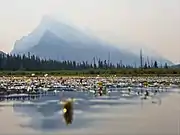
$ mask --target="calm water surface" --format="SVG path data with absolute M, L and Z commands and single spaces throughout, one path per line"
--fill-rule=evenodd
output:
M 15 115 L 19 117 L 29 117 L 30 121 L 27 123 L 22 123 L 18 126 L 20 126 L 24 128 L 32 128 L 36 130 L 44 132 L 47 131 L 51 132 L 54 131 L 70 129 L 78 129 L 88 127 L 90 127 L 94 120 L 97 120 L 101 113 L 107 110 L 107 108 L 108 108 L 119 105 L 121 106 L 128 105 L 133 105 L 140 106 L 142 105 L 142 101 L 140 99 L 137 95 L 123 96 L 123 93 L 120 91 L 115 91 L 110 94 L 110 96 L 102 97 L 93 97 L 93 95 L 89 93 L 81 92 L 75 92 L 71 91 L 73 92 L 59 92 L 58 94 L 49 96 L 44 96 L 37 99 L 31 101 L 31 105 L 25 102 L 23 104 L 19 104 L 17 103 L 13 105 L 13 110 Z M 67 127 L 64 122 L 63 120 L 62 113 L 62 105 L 60 104 L 60 100 L 68 98 L 71 97 L 75 98 L 74 109 L 74 119 L 73 124 Z M 158 95 L 159 100 L 160 99 L 164 96 L 165 96 L 170 92 L 165 92 L 160 95 Z M 146 101 L 145 100 L 144 105 Z

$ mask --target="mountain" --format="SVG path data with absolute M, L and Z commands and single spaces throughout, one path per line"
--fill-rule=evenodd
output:
M 138 61 L 138 57 L 129 53 L 128 55 L 128 52 L 120 52 L 118 49 L 107 46 L 102 45 L 100 44 L 96 46 L 92 46 L 90 45 L 85 47 L 81 46 L 75 46 L 74 44 L 70 44 L 57 36 L 53 33 L 49 31 L 46 31 L 42 37 L 37 45 L 28 50 L 30 52 L 43 58 L 49 58 L 57 60 L 66 60 L 87 61 L 91 62 L 93 61 L 93 57 L 97 55 L 96 60 L 97 61 L 99 57 L 102 60 L 107 60 L 108 58 L 108 53 L 111 52 L 111 62 L 115 63 L 120 62 L 120 58 L 123 58 L 124 64 L 130 64 L 135 62 L 133 61 Z M 42 49 L 43 47 L 43 51 Z
M 99 59 L 104 60 L 108 60 L 109 58 L 112 63 L 116 63 L 122 61 L 123 64 L 133 65 L 136 63 L 137 66 L 140 65 L 139 54 L 138 55 L 131 52 L 126 49 L 123 49 L 115 47 L 110 44 L 84 32 L 78 28 L 75 27 L 61 22 L 59 22 L 54 19 L 50 17 L 46 16 L 47 17 L 43 17 L 43 18 L 38 26 L 33 32 L 28 35 L 23 37 L 19 40 L 16 41 L 13 49 L 11 53 L 14 54 L 26 54 L 29 52 L 40 57 L 48 59 L 61 60 L 68 60 L 85 61 L 92 62 L 94 57 L 96 58 L 96 62 Z M 168 61 L 164 59 L 163 59 L 164 63 Z M 110 57 L 109 56 L 110 53 Z
M 123 47 L 123 49 L 128 50 L 132 53 L 136 55 L 140 55 L 140 50 L 142 50 L 142 52 L 143 60 L 148 62 L 151 63 L 151 61 L 155 61 L 155 59 L 158 63 L 158 65 L 160 65 L 166 63 L 169 65 L 174 65 L 171 61 L 158 54 L 156 51 L 148 47 L 148 49 L 145 45 L 137 44 L 125 44 Z
M 65 41 L 71 44 L 73 44 L 77 46 L 78 44 L 89 45 L 93 45 L 94 43 L 92 38 L 79 30 L 66 24 L 56 21 L 55 19 L 48 16 L 44 16 L 41 21 L 39 25 L 33 32 L 28 35 L 21 38 L 21 39 L 16 41 L 13 49 L 11 53 L 22 53 L 32 47 L 36 45 L 37 45 L 41 38 L 48 29 L 50 31 Z

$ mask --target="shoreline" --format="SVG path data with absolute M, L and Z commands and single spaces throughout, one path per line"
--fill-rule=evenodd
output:
M 9 77 L 13 76 L 22 77 L 26 76 L 31 77 L 47 77 L 49 74 L 49 76 L 70 77 L 95 77 L 98 75 L 105 77 L 116 76 L 114 75 L 121 77 L 161 77 L 180 77 L 180 68 L 149 68 L 145 69 L 137 68 L 128 68 L 110 69 L 102 69 L 98 68 L 96 69 L 92 69 L 72 70 L 52 70 L 46 71 L 42 70 L 30 71 L 20 71 L 22 70 L 16 71 L 0 71 L 0 77 L 4 77 L 2 76 Z

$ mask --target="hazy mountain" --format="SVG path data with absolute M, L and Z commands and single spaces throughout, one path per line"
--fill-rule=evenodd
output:
M 87 45 L 94 45 L 93 39 L 89 36 L 77 29 L 66 24 L 59 22 L 52 18 L 48 16 L 44 16 L 41 21 L 39 25 L 33 32 L 28 35 L 21 38 L 21 39 L 16 41 L 13 49 L 11 53 L 20 53 L 26 51 L 30 48 L 36 45 L 37 45 L 44 33 L 48 30 L 50 31 L 65 41 L 69 43 L 71 43 L 75 45 L 83 44 L 84 46 Z
M 49 31 L 46 31 L 42 37 L 37 45 L 28 50 L 30 52 L 33 54 L 40 56 L 40 57 L 48 59 L 49 58 L 57 60 L 72 60 L 81 61 L 86 60 L 90 62 L 93 62 L 93 57 L 95 57 L 96 62 L 99 58 L 102 60 L 108 60 L 108 56 L 109 52 L 111 52 L 110 54 L 111 62 L 115 63 L 120 62 L 120 59 L 122 59 L 124 64 L 130 64 L 135 62 L 133 61 L 138 61 L 139 58 L 132 54 L 127 52 L 122 52 L 115 48 L 109 47 L 110 46 L 105 46 L 100 44 L 96 44 L 97 47 L 93 46 L 89 46 L 91 45 L 85 47 L 81 46 L 76 46 L 65 41 L 57 36 L 53 33 Z
M 138 44 L 139 45 L 135 44 L 125 44 L 122 48 L 126 50 L 128 50 L 132 53 L 136 55 L 140 56 L 140 50 L 142 50 L 142 54 L 143 60 L 144 61 L 151 63 L 151 62 L 156 60 L 156 62 L 157 60 L 159 65 L 162 64 L 167 63 L 169 65 L 173 65 L 173 63 L 169 60 L 160 55 L 154 50 L 150 48 L 145 47 L 144 45 Z
M 110 57 L 110 61 L 114 63 L 120 62 L 121 59 L 123 63 L 124 64 L 128 64 L 135 65 L 133 64 L 139 65 L 140 61 L 139 58 L 139 54 L 136 54 L 132 52 L 120 48 L 120 49 L 113 46 L 93 36 L 88 34 L 73 26 L 68 25 L 57 21 L 47 16 L 42 19 L 42 20 L 39 25 L 33 32 L 19 40 L 15 42 L 14 48 L 13 49 L 11 53 L 16 54 L 21 54 L 25 53 L 26 54 L 29 52 L 36 55 L 44 58 L 48 58 L 58 60 L 67 60 L 86 61 L 92 62 L 94 56 L 95 57 L 97 61 L 100 57 L 101 60 L 108 60 Z M 158 61 L 163 63 L 167 62 L 168 64 L 172 62 L 162 58 L 162 61 Z M 110 56 L 109 58 L 109 54 L 110 52 Z M 157 60 L 156 57 L 155 60 Z

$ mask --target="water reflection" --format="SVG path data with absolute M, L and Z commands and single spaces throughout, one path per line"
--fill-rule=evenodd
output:
M 59 92 L 58 94 L 50 96 L 45 96 L 31 101 L 31 105 L 25 102 L 22 104 L 18 103 L 20 104 L 13 105 L 13 109 L 15 113 L 19 113 L 20 118 L 21 117 L 26 116 L 31 118 L 30 122 L 28 123 L 23 123 L 19 126 L 26 128 L 32 128 L 36 130 L 47 131 L 66 129 L 82 128 L 87 126 L 88 127 L 95 119 L 92 118 L 91 115 L 95 115 L 100 113 L 104 110 L 110 107 L 117 105 L 128 105 L 137 104 L 141 105 L 143 103 L 140 99 L 136 94 L 128 96 L 123 96 L 124 93 L 117 91 L 113 91 L 109 97 L 108 96 L 104 97 L 94 97 L 86 92 L 76 92 L 70 91 L 72 92 Z M 73 124 L 72 124 L 67 127 L 63 120 L 62 115 L 62 106 L 59 101 L 70 97 L 72 97 L 76 99 L 74 105 L 74 119 Z

